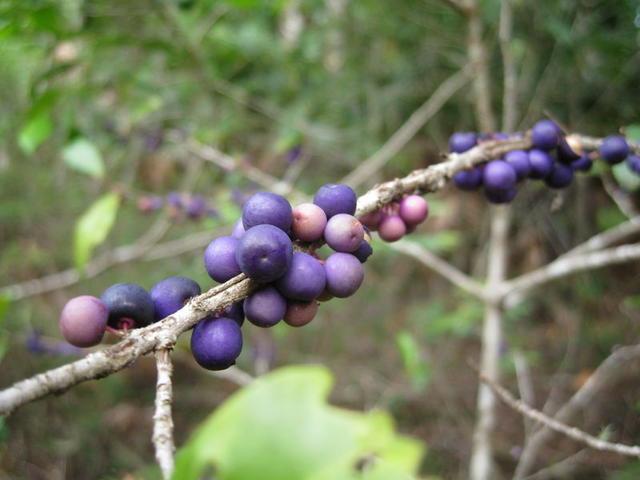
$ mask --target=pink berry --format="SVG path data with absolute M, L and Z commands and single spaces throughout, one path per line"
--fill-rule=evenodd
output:
M 84 295 L 70 299 L 64 306 L 60 316 L 59 327 L 64 338 L 71 344 L 78 347 L 90 347 L 98 344 L 102 339 L 106 328 L 108 317 L 108 310 L 104 303 L 96 297 Z
M 396 215 L 387 215 L 381 220 L 378 230 L 379 235 L 382 240 L 389 242 L 393 242 L 398 240 L 406 234 L 407 229 L 406 225 L 400 216 Z
M 297 206 L 293 209 L 293 215 L 292 230 L 295 236 L 299 239 L 308 242 L 313 242 L 321 239 L 325 227 L 327 222 L 327 218 L 323 209 L 312 203 L 304 203 Z
M 400 217 L 408 224 L 412 225 L 416 225 L 424 221 L 428 215 L 428 205 L 425 199 L 418 195 L 410 195 L 403 198 L 400 203 L 399 212 Z
M 377 230 L 380 222 L 382 220 L 383 214 L 381 210 L 377 210 L 364 215 L 359 218 L 359 219 L 362 224 L 371 230 Z

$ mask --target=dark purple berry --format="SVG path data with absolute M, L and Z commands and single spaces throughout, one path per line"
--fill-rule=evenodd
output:
M 533 149 L 529 151 L 529 161 L 531 169 L 529 176 L 530 178 L 539 179 L 545 178 L 551 171 L 554 163 L 552 157 L 545 151 L 537 149 Z
M 625 160 L 629 153 L 629 147 L 625 139 L 621 136 L 614 135 L 605 138 L 602 143 L 599 150 L 601 156 L 607 163 L 611 165 L 619 163 Z
M 202 293 L 200 287 L 194 280 L 180 276 L 173 276 L 164 279 L 155 284 L 150 291 L 150 295 L 154 304 L 156 320 L 162 319 L 174 313 L 182 308 L 189 299 Z
M 285 232 L 289 232 L 292 221 L 292 209 L 287 199 L 280 195 L 265 191 L 261 191 L 253 195 L 244 203 L 242 211 L 242 219 L 245 230 L 258 225 L 268 224 L 279 228 Z
M 336 214 L 343 213 L 353 215 L 356 209 L 357 197 L 352 188 L 344 184 L 326 184 L 319 188 L 315 193 L 313 203 L 317 205 L 323 209 L 328 220 Z
M 223 236 L 212 241 L 207 247 L 204 252 L 204 262 L 205 268 L 212 279 L 222 283 L 240 274 L 241 270 L 236 259 L 236 254 L 240 240 L 232 236 Z
M 272 225 L 258 225 L 247 230 L 239 242 L 236 252 L 236 260 L 242 271 L 249 277 L 259 282 L 266 283 L 273 281 L 284 275 L 291 263 L 293 252 L 293 247 L 290 238 L 280 229 Z
M 336 251 L 347 252 L 351 252 L 357 249 L 364 237 L 364 228 L 358 219 L 348 214 L 337 214 L 330 218 L 324 230 L 324 237 L 328 245 Z
M 567 141 L 565 137 L 561 137 L 560 142 L 557 148 L 557 157 L 559 161 L 566 164 L 570 164 L 576 160 L 580 159 L 580 154 L 575 151 Z
M 138 285 L 124 282 L 116 284 L 106 289 L 102 294 L 101 299 L 108 309 L 109 314 L 108 325 L 118 329 L 125 328 L 142 327 L 151 323 L 154 321 L 154 306 L 150 295 L 145 289 Z
M 409 195 L 401 199 L 399 206 L 399 215 L 407 225 L 417 225 L 423 222 L 428 216 L 429 211 L 427 201 L 422 197 L 418 195 Z
M 280 293 L 289 299 L 304 301 L 309 301 L 314 299 L 324 290 L 326 283 L 326 274 L 323 265 L 314 257 L 306 253 L 300 252 L 295 252 L 293 256 L 291 264 L 288 270 L 281 278 L 276 281 L 276 286 Z
M 517 179 L 516 172 L 513 166 L 503 160 L 493 160 L 487 163 L 483 171 L 483 183 L 486 189 L 493 190 L 508 190 L 514 187 Z
M 284 321 L 289 325 L 293 327 L 300 327 L 305 325 L 312 321 L 316 314 L 318 309 L 318 303 L 315 301 L 306 302 L 290 301 L 287 304 L 287 308 L 284 317 Z
M 391 214 L 393 215 L 384 215 L 378 227 L 378 233 L 381 239 L 387 242 L 393 242 L 398 240 L 404 236 L 407 232 L 407 226 L 399 215 Z
M 265 328 L 271 327 L 277 324 L 284 316 L 287 303 L 284 297 L 273 286 L 268 286 L 253 293 L 246 298 L 243 305 L 246 318 L 252 323 L 257 326 Z
M 557 147 L 559 145 L 561 133 L 557 125 L 552 120 L 542 120 L 533 125 L 531 137 L 534 147 L 544 150 L 550 150 Z
M 528 177 L 531 170 L 531 166 L 529 160 L 529 154 L 522 150 L 513 150 L 505 154 L 505 160 L 508 164 L 512 166 L 516 173 L 517 180 L 521 180 Z
M 572 167 L 568 165 L 562 163 L 557 162 L 553 166 L 552 170 L 548 176 L 544 179 L 546 184 L 550 187 L 556 189 L 564 188 L 571 184 L 574 176 L 574 172 Z
M 209 318 L 201 320 L 194 328 L 191 338 L 191 349 L 194 357 L 198 364 L 207 369 L 212 370 L 223 370 L 235 364 L 235 361 L 241 352 L 243 343 L 242 334 L 240 327 L 236 321 L 232 319 L 223 317 L 221 318 Z
M 231 236 L 238 239 L 242 237 L 244 235 L 245 229 L 241 219 L 239 219 L 234 226 Z
M 630 169 L 631 170 L 635 173 L 639 175 L 640 175 L 640 156 L 636 155 L 629 155 L 627 158 L 627 164 Z
M 327 283 L 327 289 L 330 294 L 339 298 L 344 298 L 353 295 L 361 285 L 364 277 L 364 270 L 362 265 L 358 259 L 353 255 L 339 252 L 331 255 L 326 259 L 325 264 Z
M 304 203 L 297 206 L 293 209 L 293 220 L 291 229 L 294 235 L 299 239 L 306 242 L 314 242 L 321 239 L 327 222 L 327 218 L 325 212 L 319 206 L 312 203 Z
M 462 170 L 453 175 L 453 181 L 458 188 L 462 190 L 469 191 L 475 190 L 481 186 L 482 182 L 482 170 L 477 167 L 469 169 Z
M 353 252 L 353 254 L 361 263 L 365 263 L 369 256 L 372 256 L 373 250 L 369 242 L 363 241 L 356 251 Z
M 502 204 L 511 202 L 516 195 L 517 191 L 515 187 L 514 187 L 504 190 L 505 189 L 497 190 L 485 189 L 485 196 L 490 203 L 497 204 Z
M 450 137 L 449 142 L 449 148 L 450 152 L 458 153 L 462 153 L 469 150 L 477 145 L 478 139 L 477 135 L 472 132 L 456 132 Z
M 67 342 L 74 346 L 84 348 L 93 346 L 99 344 L 102 339 L 106 328 L 108 317 L 108 312 L 107 308 L 101 300 L 92 296 L 80 296 L 71 299 L 65 304 L 60 315 L 59 324 L 60 331 Z
M 592 168 L 593 162 L 587 153 L 583 153 L 580 158 L 572 162 L 571 165 L 572 168 L 577 171 L 588 171 Z

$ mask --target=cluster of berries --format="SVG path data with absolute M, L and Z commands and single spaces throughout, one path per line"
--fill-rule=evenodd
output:
M 181 219 L 186 218 L 192 220 L 200 219 L 206 216 L 215 217 L 219 216 L 218 211 L 207 203 L 205 199 L 202 195 L 177 192 L 169 192 L 165 198 L 155 195 L 148 195 L 140 196 L 137 201 L 137 206 L 139 211 L 146 214 L 153 213 L 165 207 L 170 218 L 177 219 Z
M 471 191 L 483 187 L 487 200 L 492 203 L 509 203 L 515 196 L 517 183 L 529 178 L 542 180 L 550 187 L 555 189 L 564 188 L 570 185 L 576 171 L 590 171 L 593 161 L 592 156 L 587 152 L 582 151 L 579 145 L 571 145 L 559 127 L 552 120 L 543 120 L 536 123 L 531 131 L 532 150 L 514 150 L 506 153 L 502 159 L 497 159 L 457 173 L 453 176 L 453 180 L 458 189 Z M 631 169 L 640 174 L 640 157 L 630 154 L 630 147 L 623 137 L 615 135 L 604 139 L 599 151 L 600 157 L 609 165 L 618 164 L 626 159 Z M 488 139 L 471 132 L 452 134 L 449 144 L 450 152 L 461 153 L 465 152 Z M 487 138 L 491 140 L 510 138 L 502 134 L 497 134 Z
M 369 229 L 373 231 L 377 231 L 381 239 L 387 242 L 393 242 L 414 231 L 418 225 L 427 219 L 429 212 L 428 204 L 424 198 L 418 195 L 408 195 L 400 200 L 391 203 L 378 210 L 360 217 L 360 221 Z

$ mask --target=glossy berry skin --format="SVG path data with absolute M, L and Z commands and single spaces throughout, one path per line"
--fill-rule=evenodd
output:
M 516 173 L 516 176 L 518 181 L 528 177 L 531 170 L 531 166 L 529 160 L 529 154 L 522 150 L 513 150 L 505 154 L 505 160 L 508 164 L 512 166 Z
M 514 187 L 504 190 L 505 189 L 497 190 L 485 189 L 485 196 L 490 203 L 497 204 L 503 204 L 508 203 L 512 201 L 516 195 L 517 191 L 515 187 Z
M 393 242 L 398 240 L 404 236 L 407 232 L 407 226 L 399 215 L 391 214 L 393 215 L 385 215 L 381 221 L 378 229 L 378 233 L 381 239 L 387 242 Z
M 328 221 L 324 231 L 324 236 L 325 240 L 330 247 L 336 251 L 345 252 L 350 252 L 354 251 L 358 248 L 364 237 L 364 228 L 358 219 L 348 214 L 337 214 L 332 217 Z
M 243 307 L 243 301 L 238 301 L 240 302 L 235 302 L 221 310 L 215 313 L 211 318 L 219 318 L 224 317 L 234 319 L 240 327 L 244 322 L 245 317 Z
M 284 317 L 284 321 L 289 325 L 293 327 L 301 327 L 311 322 L 317 313 L 318 307 L 318 303 L 315 301 L 306 302 L 288 301 L 287 308 Z
M 493 190 L 508 190 L 514 187 L 517 179 L 516 171 L 513 166 L 503 160 L 494 160 L 487 163 L 483 171 L 483 183 L 486 189 Z
M 126 282 L 116 284 L 106 289 L 100 298 L 107 308 L 109 313 L 108 325 L 114 328 L 123 328 L 126 324 L 126 328 L 146 326 L 154 321 L 154 305 L 150 295 L 145 289 L 138 285 Z
M 361 263 L 365 263 L 369 256 L 372 256 L 373 250 L 369 242 L 363 241 L 356 251 L 352 253 Z
M 572 167 L 574 171 L 588 171 L 592 168 L 593 162 L 587 153 L 583 153 L 581 157 L 571 163 L 571 167 Z
M 286 309 L 287 302 L 283 296 L 273 286 L 269 286 L 257 291 L 245 298 L 243 306 L 246 317 L 250 322 L 257 326 L 265 328 L 271 327 L 275 325 L 284 317 Z
M 353 255 L 346 253 L 342 253 L 338 252 L 331 255 L 325 260 L 325 267 L 327 282 L 327 291 L 332 295 L 339 298 L 343 298 L 348 297 L 354 294 L 360 286 L 364 278 L 364 270 L 362 265 L 358 259 Z
M 545 119 L 538 122 L 532 127 L 531 137 L 534 147 L 543 150 L 550 150 L 555 148 L 559 145 L 561 134 L 560 130 L 553 121 Z
M 293 253 L 293 246 L 289 237 L 280 228 L 265 224 L 248 229 L 239 241 L 236 253 L 236 259 L 241 271 L 254 280 L 264 283 L 273 281 L 283 276 L 291 264 Z
M 241 217 L 235 224 L 231 234 L 232 237 L 239 239 L 244 235 L 245 231 L 245 229 Z
M 198 364 L 204 368 L 211 370 L 223 370 L 235 364 L 235 361 L 241 352 L 243 344 L 242 334 L 239 326 L 235 320 L 223 317 L 221 318 L 209 318 L 201 320 L 194 328 L 191 338 L 191 349 L 194 357 Z
M 154 304 L 155 316 L 157 320 L 162 319 L 174 313 L 182 308 L 189 299 L 202 293 L 200 287 L 194 280 L 180 276 L 173 276 L 164 279 L 157 283 L 151 288 L 150 293 L 151 298 Z
M 236 253 L 240 240 L 232 236 L 222 236 L 212 241 L 207 247 L 204 252 L 204 265 L 210 277 L 214 280 L 221 283 L 225 282 L 241 273 L 241 270 L 236 259 Z
M 265 224 L 272 225 L 288 233 L 292 222 L 292 208 L 288 201 L 282 196 L 266 191 L 260 191 L 248 198 L 243 206 L 242 213 L 242 220 L 245 230 L 249 230 L 252 227 Z
M 599 150 L 600 155 L 607 163 L 611 165 L 619 163 L 625 160 L 629 153 L 629 147 L 625 139 L 622 136 L 615 135 L 604 138 Z
M 557 189 L 564 188 L 570 185 L 573 180 L 574 176 L 574 172 L 572 167 L 568 165 L 561 163 L 555 163 L 551 172 L 544 180 L 547 185 L 552 188 Z
M 107 308 L 101 300 L 92 296 L 80 296 L 71 299 L 65 304 L 60 315 L 59 326 L 61 332 L 66 341 L 72 345 L 84 348 L 93 346 L 99 344 L 103 337 L 107 323 L 108 317 L 108 312 Z
M 537 149 L 533 149 L 529 151 L 529 161 L 531 169 L 530 172 L 529 177 L 535 179 L 541 179 L 550 174 L 553 166 L 553 159 L 547 152 Z
M 472 132 L 456 132 L 450 137 L 449 142 L 449 148 L 450 152 L 458 153 L 462 153 L 469 150 L 477 145 L 478 139 L 477 135 Z
M 347 185 L 343 184 L 326 184 L 319 188 L 314 195 L 313 203 L 322 208 L 328 220 L 335 215 L 342 213 L 350 215 L 354 214 L 356 209 L 357 197 L 353 189 Z
M 303 241 L 310 242 L 314 242 L 321 239 L 327 222 L 327 218 L 325 212 L 318 206 L 312 203 L 304 203 L 297 206 L 293 209 L 293 220 L 291 230 L 295 237 Z
M 422 223 L 428 216 L 429 211 L 427 201 L 422 197 L 418 195 L 408 195 L 401 200 L 399 206 L 399 215 L 407 225 L 416 225 Z
M 636 155 L 629 155 L 627 158 L 627 164 L 632 171 L 637 174 L 640 175 L 640 156 Z
M 282 295 L 288 299 L 303 301 L 309 301 L 314 299 L 325 289 L 326 283 L 326 274 L 323 265 L 315 258 L 307 253 L 299 252 L 295 252 L 290 266 L 286 273 L 279 279 L 275 283 L 278 290 Z
M 482 184 L 482 171 L 480 168 L 476 167 L 470 169 L 462 170 L 453 175 L 453 181 L 454 183 L 459 189 L 467 191 L 472 191 L 478 189 Z

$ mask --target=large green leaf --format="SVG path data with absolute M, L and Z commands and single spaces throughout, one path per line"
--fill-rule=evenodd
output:
M 197 479 L 213 470 L 217 480 L 280 480 L 285 479 L 308 480 L 364 480 L 384 477 L 371 476 L 376 470 L 384 469 L 396 475 L 383 478 L 411 479 L 423 454 L 423 446 L 415 440 L 399 436 L 395 433 L 392 420 L 386 413 L 376 412 L 365 414 L 332 407 L 326 402 L 332 383 L 332 378 L 328 370 L 320 366 L 296 366 L 281 369 L 259 379 L 233 396 L 209 417 L 177 455 L 174 480 Z M 360 473 L 355 468 L 357 462 L 373 454 L 372 469 Z
M 78 220 L 75 227 L 74 246 L 74 259 L 76 268 L 82 269 L 90 259 L 93 249 L 104 241 L 114 224 L 119 205 L 119 194 L 111 192 L 104 195 L 97 200 Z
M 67 165 L 71 168 L 82 173 L 89 175 L 95 178 L 103 178 L 105 171 L 102 156 L 96 146 L 89 140 L 81 137 L 76 139 L 70 143 L 66 145 L 62 153 L 64 159 Z

